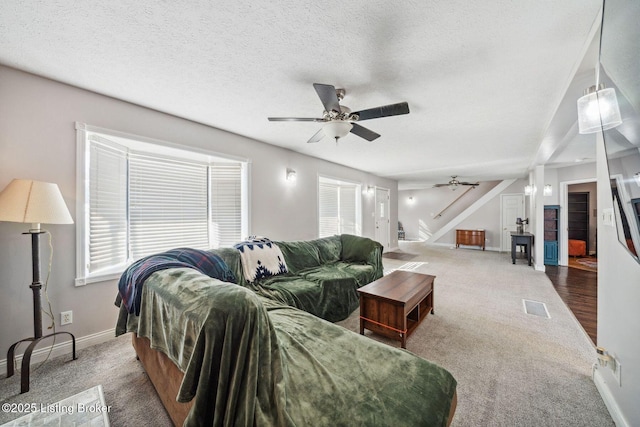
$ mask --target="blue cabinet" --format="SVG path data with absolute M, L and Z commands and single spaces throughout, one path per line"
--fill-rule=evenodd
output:
M 544 265 L 558 265 L 558 260 L 559 220 L 559 205 L 544 205 Z
M 558 241 L 544 241 L 544 265 L 558 265 Z

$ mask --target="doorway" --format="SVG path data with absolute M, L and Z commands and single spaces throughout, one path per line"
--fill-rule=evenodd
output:
M 597 187 L 595 179 L 586 179 L 560 183 L 560 223 L 559 264 L 589 271 L 597 271 Z
M 390 190 L 376 186 L 375 191 L 375 240 L 383 245 L 383 253 L 389 250 L 391 245 L 390 230 L 391 230 L 390 223 Z

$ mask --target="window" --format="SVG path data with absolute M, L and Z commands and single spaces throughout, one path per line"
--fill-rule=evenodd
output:
M 361 185 L 325 177 L 319 177 L 319 237 L 325 237 L 337 234 L 348 234 L 361 235 L 361 204 L 360 193 Z
M 198 152 L 168 144 L 78 124 L 78 137 L 79 181 L 86 184 L 78 186 L 78 253 L 77 284 L 118 277 L 128 264 L 147 255 L 178 247 L 206 249 L 232 245 L 248 234 L 246 181 L 248 170 L 247 161 L 228 158 L 215 154 Z

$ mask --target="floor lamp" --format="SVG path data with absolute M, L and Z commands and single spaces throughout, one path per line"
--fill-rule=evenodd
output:
M 32 243 L 32 260 L 33 282 L 30 286 L 33 292 L 34 324 L 34 336 L 18 341 L 11 346 L 7 354 L 7 377 L 11 377 L 14 373 L 15 353 L 16 347 L 22 342 L 30 342 L 23 355 L 21 366 L 21 393 L 29 392 L 29 376 L 31 355 L 37 344 L 43 339 L 60 334 L 67 334 L 71 336 L 72 342 L 72 354 L 74 361 L 76 357 L 75 346 L 75 337 L 70 332 L 57 332 L 44 336 L 42 330 L 42 310 L 41 293 L 42 283 L 40 277 L 40 235 L 46 232 L 40 228 L 40 224 L 72 224 L 73 221 L 57 185 L 52 183 L 18 179 L 13 179 L 0 194 L 0 221 L 31 223 L 33 228 L 22 234 L 30 234 Z

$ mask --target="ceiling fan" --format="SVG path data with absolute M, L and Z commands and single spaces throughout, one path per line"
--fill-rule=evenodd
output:
M 451 187 L 452 190 L 454 190 L 459 186 L 470 186 L 473 188 L 477 187 L 479 184 L 479 182 L 474 183 L 466 182 L 462 182 L 458 180 L 457 181 L 457 176 L 452 176 L 452 180 L 445 184 L 435 184 L 434 187 L 443 187 L 447 186 Z
M 326 136 L 334 138 L 337 142 L 339 138 L 345 137 L 349 132 L 369 141 L 377 139 L 380 135 L 356 123 L 360 121 L 409 113 L 408 103 L 404 102 L 382 106 L 354 112 L 339 103 L 344 97 L 346 93 L 345 89 L 337 89 L 331 85 L 315 83 L 313 85 L 325 109 L 321 118 L 277 117 L 269 117 L 268 121 L 303 121 L 322 122 L 327 123 L 306 142 L 311 143 L 318 142 Z

